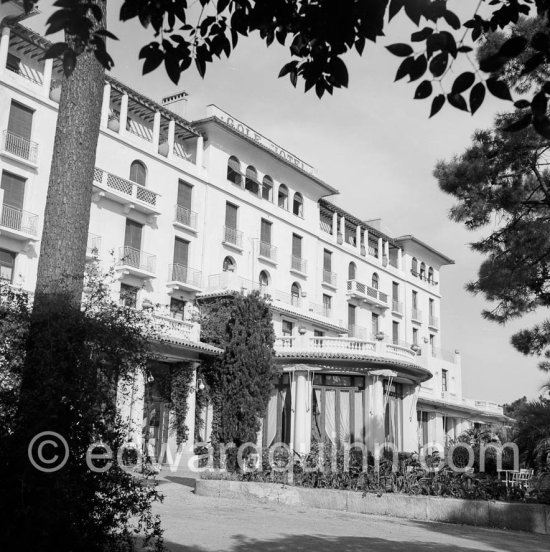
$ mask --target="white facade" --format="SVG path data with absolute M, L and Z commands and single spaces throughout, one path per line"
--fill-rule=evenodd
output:
M 105 87 L 89 233 L 89 252 L 107 264 L 115 261 L 124 298 L 138 308 L 146 302 L 164 306 L 160 313 L 170 324 L 177 351 L 166 352 L 166 361 L 200 362 L 200 355 L 216 353 L 199 342 L 199 328 L 191 320 L 191 301 L 233 291 L 260 289 L 270 298 L 277 341 L 275 351 L 281 375 L 264 423 L 263 443 L 284 440 L 300 453 L 308 450 L 312 439 L 327 438 L 337 443 L 359 439 L 370 447 L 392 439 L 400 450 L 413 451 L 427 439 L 444 443 L 474 422 L 486 423 L 503 418 L 500 406 L 463 399 L 460 355 L 441 351 L 440 285 L 441 267 L 453 261 L 411 236 L 391 237 L 333 205 L 326 197 L 338 192 L 315 176 L 309 165 L 214 106 L 209 106 L 206 118 L 190 124 L 175 113 L 182 105 L 170 104 L 172 112 L 109 77 Z M 0 258 L 2 279 L 30 290 L 34 289 L 59 96 L 57 62 L 37 62 L 45 41 L 19 25 L 3 25 L 0 46 L 0 169 L 2 176 L 0 227 Z M 144 409 L 132 411 L 137 423 Z

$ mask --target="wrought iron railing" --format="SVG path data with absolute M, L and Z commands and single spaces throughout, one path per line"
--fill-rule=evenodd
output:
M 337 277 L 336 273 L 328 270 L 324 269 L 322 274 L 323 282 L 332 286 L 336 286 Z
M 119 265 L 126 266 L 151 273 L 155 273 L 156 256 L 134 248 L 129 246 L 124 246 L 119 249 Z
M 35 237 L 37 236 L 38 219 L 38 215 L 16 208 L 6 204 L 3 204 L 1 208 L 2 212 L 1 214 L 0 225 L 6 228 L 22 232 Z
M 291 258 L 291 266 L 292 270 L 294 270 L 304 274 L 307 272 L 307 264 L 306 260 L 305 260 L 300 257 L 299 257 L 292 255 Z
M 38 152 L 38 144 L 26 138 L 20 136 L 8 130 L 4 130 L 2 140 L 2 149 L 6 152 L 36 164 Z
M 201 271 L 197 270 L 181 264 L 169 264 L 169 272 L 172 281 L 191 285 L 195 287 L 201 287 L 202 275 Z
M 224 226 L 224 242 L 234 245 L 242 249 L 243 237 L 243 233 L 235 228 Z
M 277 248 L 269 243 L 260 241 L 259 253 L 260 256 L 271 260 L 276 261 Z
M 176 205 L 175 222 L 196 230 L 197 228 L 197 213 L 192 211 L 186 207 L 181 205 Z

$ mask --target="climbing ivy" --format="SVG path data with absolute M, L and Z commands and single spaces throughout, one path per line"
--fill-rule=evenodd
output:
M 175 415 L 173 419 L 172 428 L 176 433 L 176 442 L 179 445 L 187 440 L 189 429 L 185 422 L 189 408 L 188 399 L 192 390 L 193 378 L 193 367 L 187 363 L 179 363 L 171 367 L 171 400 Z

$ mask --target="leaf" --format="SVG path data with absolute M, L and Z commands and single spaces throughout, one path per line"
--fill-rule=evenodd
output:
M 416 89 L 414 96 L 414 99 L 424 99 L 428 97 L 432 94 L 432 90 L 433 90 L 431 81 L 427 80 L 423 80 Z
M 503 128 L 502 130 L 505 132 L 515 132 L 523 129 L 527 127 L 531 122 L 532 117 L 531 114 L 527 114 Z
M 472 115 L 477 111 L 482 104 L 484 100 L 486 92 L 485 86 L 482 81 L 474 85 L 470 92 L 469 100 L 470 110 Z
M 217 13 L 219 14 L 223 12 L 228 6 L 230 2 L 230 0 L 218 0 L 217 5 Z
M 54 12 L 49 18 L 46 23 L 47 27 L 45 34 L 53 34 L 62 30 L 70 23 L 71 19 L 71 13 L 66 9 L 62 9 Z
M 355 47 L 359 55 L 362 55 L 365 45 L 366 40 L 362 37 L 359 37 L 355 42 Z
M 475 77 L 474 73 L 470 72 L 464 72 L 458 76 L 455 80 L 452 86 L 451 94 L 460 94 L 468 89 L 473 85 L 475 81 Z
M 179 64 L 179 60 L 176 52 L 172 49 L 165 52 L 164 61 L 166 71 L 170 79 L 177 85 L 179 81 L 180 75 Z
M 196 56 L 195 63 L 200 76 L 201 76 L 203 79 L 206 71 L 206 63 L 204 59 L 200 56 Z
M 113 40 L 119 41 L 118 37 L 109 31 L 105 29 L 100 29 L 96 31 L 95 34 L 100 36 L 104 36 Z
M 68 48 L 68 44 L 64 42 L 58 42 L 51 45 L 45 53 L 42 59 L 58 58 L 62 56 L 67 48 Z
M 528 43 L 528 41 L 525 37 L 521 36 L 515 36 L 506 41 L 500 48 L 498 52 L 498 55 L 509 58 L 515 57 L 521 54 L 525 49 Z
M 405 0 L 391 0 L 389 7 L 389 21 L 403 8 Z
M 500 99 L 512 101 L 509 89 L 505 82 L 501 81 L 494 77 L 490 77 L 486 82 L 487 87 L 491 94 Z
M 480 70 L 484 72 L 491 73 L 498 71 L 502 68 L 507 61 L 506 57 L 496 55 L 492 55 L 481 59 L 479 62 L 479 66 Z
M 440 111 L 443 106 L 445 102 L 445 97 L 442 93 L 433 98 L 430 114 L 430 118 L 432 117 Z
M 63 67 L 65 75 L 69 78 L 72 73 L 76 65 L 76 53 L 71 49 L 69 48 L 65 50 L 63 57 Z
M 404 60 L 403 60 L 398 69 L 396 73 L 395 80 L 396 81 L 397 81 L 403 78 L 404 76 L 409 75 L 414 59 L 411 55 Z
M 518 109 L 522 109 L 529 108 L 531 105 L 532 104 L 528 101 L 524 99 L 520 99 L 514 103 L 514 107 L 515 107 Z
M 521 73 L 522 76 L 532 71 L 545 61 L 545 54 L 541 52 L 537 52 L 534 56 L 531 57 L 524 63 L 524 67 Z
M 539 91 L 533 98 L 531 104 L 531 109 L 534 119 L 541 119 L 546 116 L 547 106 L 547 100 L 546 95 L 543 91 Z
M 455 13 L 449 10 L 445 10 L 443 16 L 448 25 L 452 27 L 453 29 L 458 30 L 460 29 L 461 25 L 460 19 L 457 17 Z
M 421 55 L 413 61 L 409 74 L 410 77 L 409 82 L 414 82 L 412 81 L 419 79 L 426 72 L 427 68 L 427 58 L 423 55 Z
M 473 51 L 473 48 L 469 46 L 461 45 L 463 46 L 458 47 L 457 51 L 461 53 L 468 53 Z
M 547 139 L 550 139 L 550 120 L 545 116 L 539 119 L 535 118 L 532 123 L 536 131 L 541 135 Z
M 349 81 L 349 77 L 347 69 L 345 64 L 340 57 L 334 57 L 330 65 L 333 76 L 340 85 L 347 88 Z
M 416 33 L 411 34 L 411 41 L 416 42 L 420 42 L 426 40 L 429 36 L 433 34 L 434 30 L 433 29 L 429 27 L 425 27 L 420 31 L 414 32 Z
M 291 61 L 284 65 L 280 72 L 279 73 L 278 78 L 280 78 L 293 71 L 296 67 L 298 62 L 296 61 Z
M 401 43 L 390 45 L 385 47 L 391 53 L 399 57 L 405 57 L 413 54 L 413 49 L 409 44 Z
M 464 111 L 468 111 L 466 100 L 464 98 L 461 94 L 448 94 L 447 97 L 449 104 L 456 108 Z
M 447 67 L 448 61 L 448 52 L 441 52 L 434 57 L 431 61 L 429 67 L 431 73 L 436 77 L 441 76 L 445 71 Z

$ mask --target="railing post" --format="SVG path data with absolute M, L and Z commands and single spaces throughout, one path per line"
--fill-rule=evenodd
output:
M 111 85 L 107 82 L 104 86 L 103 94 L 103 98 L 100 124 L 101 128 L 106 128 L 108 124 L 109 115 L 110 109 Z
M 360 225 L 359 224 L 356 228 L 356 247 L 359 252 L 360 252 L 361 248 L 361 234 L 362 234 Z
M 174 144 L 175 138 L 175 122 L 174 120 L 170 120 L 169 122 L 167 139 L 168 147 L 168 151 L 167 158 L 170 159 L 173 157 Z
M 400 248 L 398 248 L 397 253 L 397 266 L 398 270 L 403 270 L 403 264 L 402 249 Z
M 153 125 L 152 140 L 153 147 L 154 153 L 158 153 L 160 137 L 160 130 L 161 116 L 160 112 L 156 111 L 154 115 Z
M 335 211 L 333 214 L 332 227 L 332 231 L 333 239 L 335 240 L 337 239 L 338 229 L 338 215 Z
M 203 164 L 203 156 L 204 140 L 202 135 L 197 138 L 196 151 L 196 163 L 197 167 L 202 168 Z
M 53 61 L 51 58 L 45 60 L 42 90 L 44 97 L 49 98 L 51 83 L 52 77 Z
M 378 238 L 378 258 L 381 262 L 383 255 L 383 240 L 380 236 L 380 238 Z
M 126 134 L 126 130 L 128 113 L 128 94 L 123 94 L 121 98 L 120 111 L 120 120 L 119 133 L 121 136 Z

